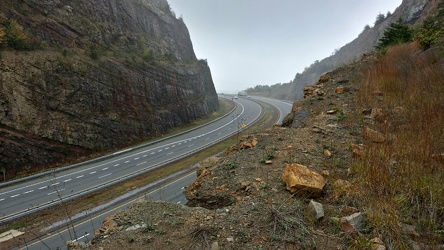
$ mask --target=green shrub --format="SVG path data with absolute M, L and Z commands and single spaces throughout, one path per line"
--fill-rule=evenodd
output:
M 27 33 L 21 25 L 17 23 L 17 21 L 13 19 L 9 22 L 6 30 L 5 39 L 6 46 L 17 50 L 31 50 L 32 48 L 28 33 Z

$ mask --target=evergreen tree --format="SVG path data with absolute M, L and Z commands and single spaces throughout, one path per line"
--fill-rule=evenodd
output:
M 423 23 L 421 27 L 416 34 L 415 39 L 419 42 L 423 49 L 427 49 L 431 47 L 438 39 L 444 35 L 444 1 L 442 1 L 438 6 L 437 10 L 435 14 L 428 17 Z
M 400 19 L 396 22 L 391 24 L 390 25 L 384 32 L 383 36 L 375 47 L 378 50 L 382 50 L 388 47 L 388 46 L 392 46 L 405 43 L 410 42 L 413 40 L 413 30 Z

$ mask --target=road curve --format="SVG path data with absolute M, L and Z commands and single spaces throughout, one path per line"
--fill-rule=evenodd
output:
M 123 204 L 116 206 L 112 206 L 99 213 L 91 214 L 79 221 L 75 223 L 70 227 L 62 228 L 53 233 L 34 241 L 24 245 L 22 245 L 20 249 L 44 249 L 49 246 L 52 250 L 58 247 L 62 249 L 66 248 L 66 241 L 71 240 L 88 242 L 93 236 L 94 230 L 101 226 L 101 222 L 108 216 L 120 210 L 125 209 L 138 198 L 134 198 Z M 183 175 L 179 174 L 180 177 L 170 177 L 173 181 L 168 182 L 162 186 L 143 195 L 145 199 L 152 200 L 160 200 L 178 203 L 185 204 L 186 200 L 183 194 L 183 187 L 193 182 L 196 177 L 194 173 Z M 260 97 L 259 100 L 275 106 L 280 114 L 283 114 L 291 109 L 291 104 L 277 100 L 264 98 Z M 284 115 L 280 115 L 280 118 L 276 122 L 277 124 L 281 122 Z M 229 117 L 236 117 L 236 112 L 233 112 Z M 233 97 L 225 97 L 230 99 Z M 252 99 L 256 99 L 256 97 L 252 97 Z M 239 121 L 235 124 L 238 125 Z
M 39 178 L 26 182 L 0 188 L 0 223 L 8 221 L 30 213 L 98 190 L 149 171 L 185 157 L 228 138 L 258 121 L 263 114 L 263 109 L 259 104 L 251 100 L 239 99 L 234 101 L 236 106 L 235 110 L 229 115 L 217 121 L 184 134 L 179 135 L 142 148 L 128 149 L 123 152 L 114 153 L 102 161 L 82 165 L 76 168 L 60 172 L 49 172 Z

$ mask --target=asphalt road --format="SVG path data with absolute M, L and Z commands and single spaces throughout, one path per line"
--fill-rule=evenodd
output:
M 152 170 L 189 155 L 216 143 L 242 130 L 244 125 L 251 125 L 259 119 L 263 111 L 261 106 L 251 100 L 243 99 L 234 100 L 236 108 L 231 114 L 215 122 L 181 135 L 144 147 L 135 150 L 131 149 L 115 153 L 108 158 L 96 163 L 86 164 L 79 167 L 60 172 L 53 173 L 49 172 L 40 178 L 0 189 L 0 223 L 8 221 L 42 208 L 51 206 L 66 200 L 71 199 L 122 181 L 144 172 Z
M 292 104 L 276 100 L 259 97 L 232 99 L 236 104 L 236 109 L 229 115 L 218 121 L 176 137 L 171 138 L 152 145 L 134 150 L 130 149 L 120 152 L 114 153 L 114 156 L 99 163 L 89 164 L 71 170 L 58 173 L 18 185 L 0 189 L 0 209 L 2 215 L 1 219 L 6 220 L 15 216 L 18 206 L 23 212 L 30 211 L 33 207 L 42 208 L 41 204 L 53 204 L 97 188 L 101 188 L 121 180 L 123 176 L 132 176 L 144 171 L 148 171 L 193 153 L 200 149 L 213 144 L 242 130 L 243 125 L 251 125 L 258 120 L 263 110 L 261 106 L 250 99 L 269 103 L 279 110 L 280 116 L 276 123 L 280 123 L 285 115 L 291 108 Z M 72 227 L 62 229 L 44 238 L 21 246 L 25 249 L 64 249 L 67 240 L 78 240 L 87 241 L 91 239 L 94 229 L 99 227 L 103 219 L 119 210 L 127 208 L 133 200 L 122 205 L 109 207 L 105 212 L 99 214 L 92 212 Z M 152 200 L 161 200 L 186 204 L 186 200 L 182 193 L 182 188 L 194 181 L 196 175 L 190 174 L 160 188 L 145 194 L 145 198 Z

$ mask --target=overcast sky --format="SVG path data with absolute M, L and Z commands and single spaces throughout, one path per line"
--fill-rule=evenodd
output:
M 211 70 L 217 92 L 235 92 L 259 85 L 271 85 L 277 83 L 285 83 L 293 80 L 296 73 L 301 72 L 316 60 L 320 60 L 331 55 L 333 51 L 350 42 L 358 36 L 368 23 L 372 27 L 378 13 L 392 12 L 401 4 L 402 0 L 167 0 L 177 17 L 182 16 L 188 28 L 196 55 L 200 59 L 207 59 Z

